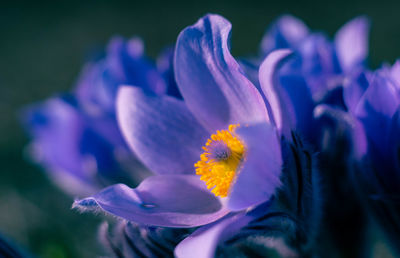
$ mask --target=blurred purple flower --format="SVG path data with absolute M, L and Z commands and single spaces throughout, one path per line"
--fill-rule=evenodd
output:
M 136 184 L 148 175 L 147 171 L 129 150 L 118 128 L 115 111 L 115 99 L 119 86 L 123 84 L 131 84 L 157 94 L 165 94 L 169 88 L 177 88 L 168 76 L 172 71 L 172 59 L 169 52 L 164 52 L 158 61 L 160 65 L 158 67 L 143 54 L 143 44 L 140 40 L 135 38 L 128 41 L 116 36 L 110 42 L 104 57 L 100 59 L 89 63 L 85 66 L 75 89 L 73 93 L 58 97 L 53 97 L 41 103 L 29 107 L 25 109 L 23 120 L 32 138 L 32 154 L 35 160 L 45 167 L 52 179 L 63 189 L 73 195 L 85 196 L 95 193 L 105 186 L 118 182 Z
M 115 37 L 110 42 L 106 50 L 106 55 L 101 59 L 86 65 L 76 87 L 75 92 L 78 100 L 83 104 L 85 108 L 93 112 L 104 113 L 115 117 L 115 102 L 117 91 L 121 85 L 133 85 L 158 94 L 162 94 L 166 93 L 168 85 L 162 74 L 167 69 L 171 69 L 170 65 L 166 64 L 167 67 L 161 71 L 156 67 L 154 63 L 145 56 L 143 42 L 137 38 L 133 38 L 127 41 L 120 37 Z M 167 56 L 162 56 L 159 58 L 170 58 Z
M 368 53 L 368 35 L 369 23 L 366 17 L 358 17 L 345 24 L 336 34 L 332 43 L 323 33 L 311 32 L 304 23 L 293 17 L 285 15 L 278 19 L 276 23 L 272 25 L 263 38 L 260 56 L 273 55 L 275 49 L 284 48 L 289 48 L 293 50 L 293 55 L 276 70 L 269 90 L 263 92 L 271 105 L 277 127 L 281 130 L 286 138 L 294 131 L 307 142 L 312 144 L 314 150 L 319 152 L 319 168 L 321 172 L 322 182 L 327 182 L 322 193 L 325 199 L 323 223 L 321 226 L 322 238 L 326 237 L 335 248 L 340 256 L 346 253 L 350 256 L 359 256 L 363 251 L 359 244 L 365 236 L 366 217 L 358 199 L 351 178 L 355 158 L 360 157 L 363 153 L 363 130 L 359 122 L 347 112 L 347 107 L 345 103 L 347 83 L 357 78 L 359 73 L 364 71 Z M 246 72 L 251 75 L 261 62 L 257 59 L 243 62 Z M 357 139 L 362 143 L 357 145 L 352 144 L 353 139 Z M 343 230 L 347 230 L 352 233 L 343 235 Z
M 361 124 L 358 136 L 353 138 L 356 148 L 362 150 L 359 160 L 362 165 L 354 176 L 355 183 L 362 191 L 362 195 L 366 200 L 376 217 L 378 221 L 383 227 L 396 250 L 400 252 L 399 246 L 400 222 L 400 192 L 399 188 L 400 180 L 400 161 L 399 157 L 400 149 L 400 140 L 399 136 L 400 126 L 400 64 L 398 60 L 392 67 L 386 66 L 373 72 L 367 72 L 360 73 L 358 77 L 348 83 L 344 91 L 345 95 L 346 104 L 351 115 L 356 118 L 358 123 Z
M 343 90 L 343 84 L 363 68 L 367 58 L 368 50 L 368 37 L 369 21 L 364 17 L 358 17 L 347 23 L 336 34 L 333 43 L 322 33 L 311 32 L 303 22 L 289 15 L 285 15 L 279 18 L 267 31 L 262 41 L 260 54 L 261 58 L 242 60 L 242 64 L 248 74 L 254 78 L 264 57 L 276 49 L 287 48 L 293 50 L 293 55 L 276 73 L 274 80 L 275 94 L 267 93 L 265 97 L 275 105 L 281 106 L 271 110 L 282 114 L 273 114 L 278 118 L 277 125 L 287 137 L 290 130 L 288 128 L 294 129 L 303 135 L 308 141 L 318 145 L 318 124 L 313 115 L 314 108 L 320 104 L 327 104 L 335 108 L 344 109 Z

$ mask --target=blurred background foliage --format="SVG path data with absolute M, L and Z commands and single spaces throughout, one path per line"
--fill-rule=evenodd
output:
M 63 2 L 55 1 L 25 1 L 0 3 L 0 160 L 1 164 L 0 181 L 0 231 L 11 237 L 18 243 L 40 257 L 93 257 L 101 254 L 101 247 L 97 244 L 96 233 L 101 217 L 90 214 L 80 214 L 70 209 L 72 199 L 52 185 L 40 168 L 30 162 L 24 150 L 28 140 L 18 121 L 18 112 L 24 105 L 42 100 L 61 91 L 68 91 L 72 88 L 84 62 L 104 46 L 113 35 L 139 36 L 145 41 L 147 54 L 154 58 L 167 45 L 172 45 L 180 31 L 186 26 L 192 24 L 203 15 L 210 12 L 221 14 L 233 23 L 232 50 L 235 56 L 256 54 L 262 35 L 269 24 L 281 14 L 289 13 L 301 18 L 312 30 L 322 30 L 332 37 L 337 29 L 348 20 L 360 14 L 366 14 L 372 20 L 372 30 L 370 40 L 370 65 L 375 68 L 385 61 L 392 62 L 400 55 L 400 1 L 389 2 L 364 0 L 352 1 L 301 1 L 297 0 L 265 1 L 215 1 L 208 0 L 198 1 L 164 1 L 166 0 L 130 2 L 91 0 L 82 1 L 72 0 Z

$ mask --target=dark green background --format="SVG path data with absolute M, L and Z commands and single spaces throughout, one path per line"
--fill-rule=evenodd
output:
M 81 215 L 70 209 L 72 198 L 65 195 L 51 184 L 39 167 L 30 164 L 23 150 L 27 140 L 17 120 L 18 110 L 26 104 L 42 100 L 58 92 L 71 89 L 83 64 L 93 49 L 102 47 L 111 36 L 118 34 L 128 37 L 135 35 L 142 37 L 145 41 L 147 53 L 154 58 L 165 45 L 173 44 L 180 30 L 193 23 L 203 15 L 209 12 L 221 14 L 233 23 L 232 48 L 234 55 L 256 54 L 261 37 L 268 25 L 281 14 L 290 13 L 302 19 L 314 30 L 324 30 L 331 36 L 343 24 L 356 15 L 365 14 L 371 18 L 372 28 L 370 43 L 370 63 L 374 68 L 384 61 L 393 62 L 400 53 L 400 2 L 370 1 L 345 1 L 324 3 L 323 1 L 215 1 L 173 2 L 165 0 L 133 2 L 126 3 L 113 1 L 88 1 L 48 2 L 24 1 L 12 4 L 0 3 L 0 10 L 0 173 L 0 231 L 13 238 L 16 242 L 42 257 L 93 257 L 102 252 L 96 241 L 96 233 L 99 216 L 88 214 Z

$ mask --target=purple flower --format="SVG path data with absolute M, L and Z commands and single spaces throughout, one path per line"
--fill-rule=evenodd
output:
M 90 111 L 102 113 L 107 112 L 111 115 L 115 116 L 115 102 L 117 91 L 121 85 L 133 85 L 158 94 L 164 94 L 169 86 L 162 74 L 172 69 L 166 60 L 159 60 L 165 63 L 160 71 L 144 54 L 144 46 L 142 41 L 136 37 L 126 41 L 120 37 L 115 37 L 110 42 L 107 48 L 106 56 L 99 60 L 87 64 L 84 68 L 75 90 L 76 95 L 80 102 Z M 168 59 L 168 53 L 164 53 L 159 59 Z
M 276 71 L 271 90 L 265 95 L 273 107 L 274 117 L 279 119 L 275 122 L 286 137 L 294 130 L 318 151 L 319 163 L 318 167 L 321 171 L 321 181 L 326 183 L 321 194 L 324 196 L 324 211 L 321 238 L 329 238 L 339 255 L 359 256 L 361 251 L 359 244 L 365 236 L 366 216 L 362 208 L 351 179 L 355 159 L 363 155 L 363 130 L 359 121 L 349 114 L 346 102 L 348 97 L 347 88 L 348 82 L 356 79 L 365 69 L 368 51 L 368 32 L 369 24 L 367 19 L 363 17 L 356 18 L 344 25 L 336 34 L 332 43 L 323 33 L 312 33 L 301 21 L 289 16 L 282 16 L 267 32 L 262 43 L 262 57 L 277 48 L 286 47 L 293 49 L 293 55 Z M 360 144 L 353 145 L 353 139 L 358 139 Z M 343 234 L 344 229 L 350 233 Z
M 177 88 L 168 76 L 172 70 L 171 58 L 169 52 L 165 52 L 160 58 L 158 67 L 145 57 L 143 51 L 143 43 L 138 39 L 125 40 L 117 37 L 112 39 L 103 58 L 89 63 L 85 66 L 75 89 L 73 93 L 58 97 L 53 97 L 43 102 L 27 108 L 24 113 L 24 122 L 32 138 L 32 153 L 34 158 L 49 171 L 49 175 L 62 188 L 73 195 L 87 196 L 96 192 L 108 185 L 119 182 L 124 182 L 136 184 L 148 175 L 147 171 L 129 150 L 118 128 L 115 111 L 115 104 L 116 92 L 121 84 L 133 84 L 155 94 L 166 94 L 168 90 Z
M 369 21 L 364 17 L 358 17 L 344 25 L 336 34 L 333 42 L 329 41 L 323 33 L 311 33 L 307 27 L 299 20 L 290 16 L 283 16 L 266 32 L 261 45 L 261 55 L 264 56 L 279 48 L 288 48 L 293 49 L 294 54 L 292 58 L 287 61 L 277 73 L 274 85 L 277 96 L 266 96 L 270 102 L 275 102 L 280 108 L 271 109 L 276 112 L 284 112 L 277 128 L 282 128 L 286 136 L 289 132 L 288 128 L 295 129 L 303 135 L 309 141 L 318 145 L 318 124 L 315 120 L 314 113 L 315 107 L 321 104 L 326 104 L 339 109 L 345 109 L 343 97 L 343 84 L 350 79 L 363 68 L 367 58 L 368 50 L 368 35 Z M 271 101 L 274 97 L 277 101 Z
M 359 76 L 347 84 L 344 90 L 345 101 L 350 113 L 360 121 L 365 132 L 365 136 L 368 142 L 366 143 L 360 139 L 356 141 L 360 148 L 364 153 L 368 151 L 375 163 L 385 166 L 381 168 L 388 173 L 397 167 L 397 153 L 396 149 L 397 139 L 396 133 L 397 127 L 397 115 L 400 102 L 400 81 L 397 74 L 400 69 L 400 64 L 396 63 L 391 67 L 384 67 L 373 72 L 366 71 L 358 74 Z M 395 191 L 397 187 L 393 185 L 391 188 Z
M 354 80 L 349 82 L 344 92 L 345 96 L 346 104 L 352 117 L 356 118 L 360 129 L 357 137 L 353 139 L 356 148 L 362 150 L 361 154 L 358 158 L 360 168 L 354 176 L 354 180 L 376 217 L 378 221 L 383 227 L 394 247 L 399 253 L 400 211 L 399 199 L 400 169 L 399 157 L 400 149 L 400 139 L 398 135 L 400 128 L 399 118 L 400 110 L 400 64 L 398 60 L 392 67 L 386 66 L 373 72 L 363 72 Z
M 138 157 L 150 170 L 158 175 L 147 178 L 135 190 L 121 184 L 109 187 L 94 196 L 74 202 L 74 207 L 84 210 L 100 209 L 128 220 L 147 225 L 175 227 L 195 227 L 213 222 L 233 211 L 240 211 L 260 204 L 269 200 L 281 183 L 280 178 L 282 163 L 280 133 L 272 122 L 268 109 L 270 105 L 246 76 L 240 66 L 229 52 L 228 42 L 231 26 L 228 21 L 218 15 L 207 15 L 194 25 L 187 28 L 180 34 L 176 45 L 174 67 L 177 84 L 183 100 L 168 96 L 157 96 L 142 89 L 131 87 L 124 87 L 119 90 L 117 101 L 117 110 L 119 125 L 128 144 Z M 260 83 L 265 91 L 270 88 L 275 68 L 291 51 L 282 50 L 272 53 L 260 68 Z
M 123 179 L 124 174 L 118 162 L 119 158 L 125 155 L 130 158 L 134 158 L 127 151 L 116 124 L 112 119 L 104 117 L 93 117 L 84 112 L 75 102 L 61 97 L 55 97 L 44 102 L 30 107 L 25 111 L 26 123 L 29 130 L 33 138 L 31 146 L 31 152 L 35 160 L 45 167 L 48 172 L 50 177 L 63 189 L 73 195 L 83 195 L 92 193 L 107 184 L 103 184 L 109 179 Z

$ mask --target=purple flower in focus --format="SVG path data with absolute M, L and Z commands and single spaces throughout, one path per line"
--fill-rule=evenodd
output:
M 282 161 L 280 134 L 270 120 L 268 109 L 269 105 L 256 88 L 245 75 L 238 63 L 230 54 L 228 43 L 231 26 L 228 21 L 218 15 L 208 15 L 201 19 L 194 25 L 187 28 L 179 35 L 175 51 L 175 77 L 183 100 L 168 96 L 158 96 L 145 90 L 133 87 L 124 87 L 119 90 L 117 101 L 118 120 L 123 134 L 129 145 L 138 157 L 150 170 L 158 175 L 147 178 L 135 190 L 121 184 L 109 187 L 94 196 L 74 202 L 74 207 L 84 210 L 101 209 L 109 213 L 140 224 L 173 227 L 195 227 L 213 222 L 233 211 L 240 211 L 268 201 L 281 184 L 280 178 Z M 272 53 L 260 68 L 260 83 L 265 91 L 270 89 L 275 68 L 291 51 L 283 50 Z
M 98 60 L 88 63 L 84 68 L 76 87 L 72 93 L 63 96 L 51 98 L 43 102 L 27 108 L 24 113 L 24 122 L 32 138 L 32 152 L 34 159 L 46 168 L 49 172 L 50 177 L 62 188 L 73 195 L 87 196 L 96 192 L 108 185 L 118 182 L 124 182 L 136 184 L 148 175 L 147 171 L 129 150 L 118 128 L 115 111 L 115 99 L 119 86 L 123 84 L 133 84 L 156 94 L 166 94 L 169 89 L 177 88 L 167 75 L 172 72 L 172 59 L 169 53 L 165 52 L 158 61 L 160 65 L 158 67 L 143 54 L 143 43 L 138 39 L 125 40 L 116 36 L 109 44 L 105 56 Z

